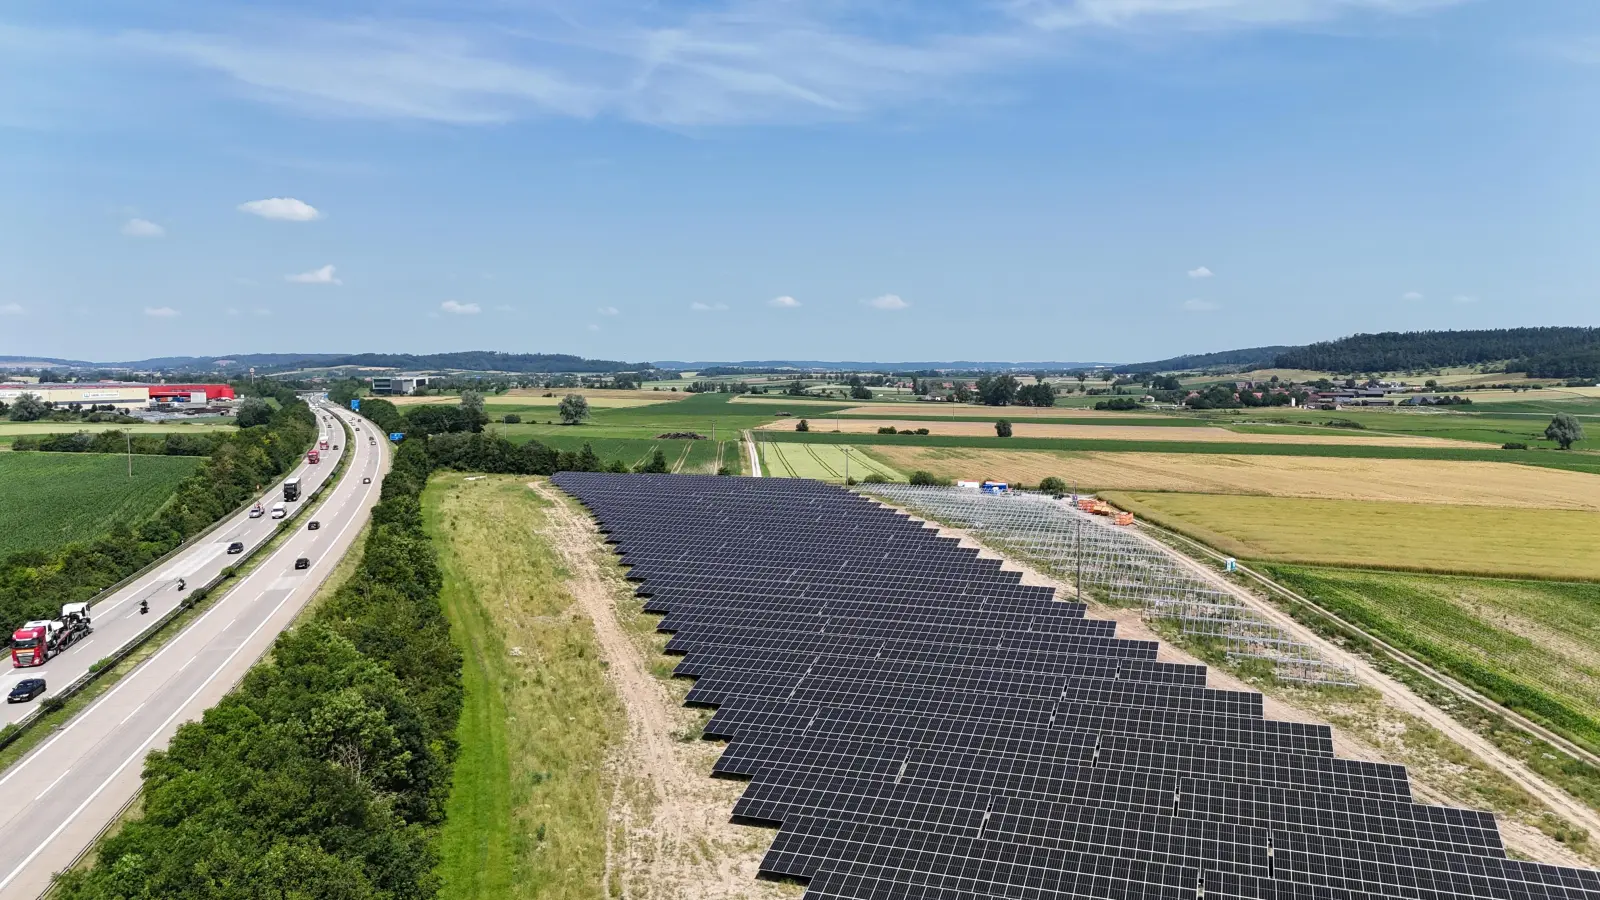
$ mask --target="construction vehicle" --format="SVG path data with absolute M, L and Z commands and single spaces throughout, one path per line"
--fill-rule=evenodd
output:
M 306 459 L 308 464 L 318 464 L 320 461 L 320 452 L 316 449 L 312 449 L 307 452 Z
M 65 604 L 62 609 L 62 618 L 57 620 L 36 620 L 27 622 L 13 633 L 12 654 L 14 667 L 27 667 L 40 666 L 73 644 L 91 634 L 92 630 L 87 603 Z

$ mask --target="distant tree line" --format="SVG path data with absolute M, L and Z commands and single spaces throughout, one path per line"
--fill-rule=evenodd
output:
M 225 432 L 212 432 L 192 434 L 128 434 L 118 428 L 97 433 L 81 432 L 44 435 L 21 435 L 15 438 L 12 447 L 13 451 L 79 452 L 96 453 L 132 453 L 146 455 L 190 456 L 208 456 L 229 439 Z
M 1391 332 L 1358 335 L 1286 350 L 1277 355 L 1273 363 L 1275 367 L 1338 372 L 1369 372 L 1398 371 L 1468 365 L 1505 360 L 1553 359 L 1600 353 L 1600 329 L 1585 327 L 1537 327 L 1454 331 Z M 1551 372 L 1547 377 L 1565 377 Z

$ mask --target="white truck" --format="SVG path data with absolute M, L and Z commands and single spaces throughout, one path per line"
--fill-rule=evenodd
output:
M 274 504 L 271 511 L 271 519 L 282 519 L 286 517 L 287 512 L 285 503 L 280 501 Z

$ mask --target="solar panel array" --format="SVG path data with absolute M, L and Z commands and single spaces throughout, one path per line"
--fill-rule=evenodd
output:
M 1103 898 L 1107 900 L 1352 900 L 1357 897 L 1600 900 L 1600 873 L 1509 859 L 1491 814 L 1414 803 L 1404 767 L 1335 757 L 1328 727 L 1264 719 L 1260 694 L 1208 689 L 1204 667 L 1156 661 L 1156 643 L 1118 638 L 1113 623 L 1084 618 L 1085 611 L 901 513 L 838 487 L 795 479 L 562 473 L 553 481 L 588 506 L 671 640 L 667 650 L 685 655 L 675 672 L 696 678 L 688 703 L 716 707 L 705 734 L 729 741 L 714 774 L 750 780 L 733 813 L 736 820 L 780 827 L 760 867 L 764 875 L 806 880 L 810 898 Z

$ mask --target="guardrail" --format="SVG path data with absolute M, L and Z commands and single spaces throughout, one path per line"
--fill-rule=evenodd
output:
M 342 453 L 333 473 L 306 496 L 290 515 L 280 521 L 270 536 L 247 550 L 238 562 L 225 568 L 206 583 L 188 592 L 178 606 L 161 616 L 123 645 L 90 666 L 88 670 L 60 691 L 41 701 L 39 706 L 15 722 L 0 730 L 0 750 L 4 750 L 27 734 L 39 719 L 60 709 L 75 696 L 141 648 L 173 621 L 206 599 L 214 589 L 284 535 L 320 498 L 325 491 L 342 477 L 355 453 L 353 445 L 349 453 Z M 104 598 L 108 591 L 118 590 L 157 567 L 173 555 L 232 519 L 235 514 L 257 501 L 252 499 L 172 551 L 120 582 L 118 586 L 99 593 L 95 598 Z M 351 444 L 349 428 L 340 418 L 341 426 L 346 428 L 346 445 Z

